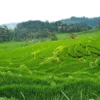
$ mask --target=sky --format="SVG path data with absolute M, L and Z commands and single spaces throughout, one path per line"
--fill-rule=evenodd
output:
M 92 18 L 90 17 L 96 17 L 100 16 L 100 0 L 0 0 L 0 24 L 10 23 L 15 22 L 19 22 L 31 20 L 51 21 L 56 21 L 61 19 L 70 18 L 72 16 L 81 17 L 83 16 Z

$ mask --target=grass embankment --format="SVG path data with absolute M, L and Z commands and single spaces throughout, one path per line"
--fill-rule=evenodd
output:
M 100 37 L 98 33 L 100 32 L 100 31 L 91 31 L 92 34 L 90 34 L 85 32 L 77 36 L 79 37 L 75 40 L 69 39 L 39 43 L 27 46 L 21 46 L 21 43 L 5 43 L 0 44 L 0 96 L 7 97 L 15 97 L 21 100 L 23 99 L 23 97 L 20 93 L 24 94 L 26 100 L 66 100 L 66 96 L 65 98 L 64 95 L 61 91 L 62 91 L 72 100 L 80 100 L 81 96 L 83 100 L 86 100 L 90 98 L 97 98 L 96 94 L 97 95 L 100 96 L 100 71 L 99 73 L 100 67 Z M 4 48 L 7 47 L 6 49 Z

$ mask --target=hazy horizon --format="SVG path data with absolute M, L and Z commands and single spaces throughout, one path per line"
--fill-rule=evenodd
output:
M 99 3 L 100 1 L 98 0 L 91 0 L 93 1 L 87 0 L 56 0 L 25 0 L 0 0 L 0 24 L 15 23 L 31 20 L 38 20 L 45 21 L 47 20 L 51 22 L 51 21 L 55 21 L 72 17 L 73 16 L 79 17 L 83 17 L 84 16 L 89 18 L 98 17 L 100 16 L 99 14 L 99 10 L 100 8 Z
M 86 16 L 81 16 L 79 17 L 79 16 L 72 16 L 68 18 L 62 18 L 63 19 L 55 20 L 55 21 L 49 21 L 49 20 L 40 20 L 41 21 L 45 22 L 45 21 L 49 21 L 49 22 L 55 22 L 55 21 L 64 20 L 64 19 L 68 19 L 72 17 L 77 17 L 77 18 L 85 17 L 85 18 L 97 18 L 97 17 L 100 17 L 100 16 L 95 16 L 95 17 L 86 17 Z M 31 20 L 31 21 L 36 21 L 37 19 L 35 20 L 30 19 L 30 20 L 24 20 L 24 21 L 20 21 L 20 22 L 8 22 L 8 23 L 1 23 L 0 25 L 5 25 L 5 24 L 16 24 L 16 23 L 21 23 L 22 22 L 30 21 Z M 39 20 L 39 19 L 38 20 Z

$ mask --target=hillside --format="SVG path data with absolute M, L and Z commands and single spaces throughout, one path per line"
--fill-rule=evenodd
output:
M 9 97 L 15 97 L 19 99 L 19 100 L 23 100 L 23 95 L 25 96 L 25 100 L 67 100 L 67 95 L 69 98 L 69 100 L 88 100 L 93 98 L 93 100 L 99 99 L 100 95 L 100 71 L 99 73 L 100 67 L 100 32 L 98 29 L 97 31 L 93 30 L 93 31 L 82 32 L 81 34 L 77 34 L 78 38 L 73 40 L 73 39 L 68 38 L 63 40 L 61 39 L 57 41 L 51 41 L 43 42 L 35 44 L 31 44 L 27 46 L 23 45 L 25 44 L 21 42 L 15 42 L 1 43 L 0 46 L 0 96 L 11 98 Z
M 80 24 L 78 23 L 86 24 L 91 27 L 94 27 L 98 24 L 100 24 L 100 17 L 89 18 L 87 17 L 79 17 L 71 16 L 73 17 L 69 18 L 62 19 L 58 21 L 56 21 L 56 23 L 62 22 L 62 24 L 66 24 L 70 25 L 71 24 Z M 12 23 L 4 24 L 0 25 L 1 26 L 5 25 L 10 29 L 14 29 L 17 25 L 18 24 L 23 23 L 25 22 L 20 22 L 18 23 Z M 36 22 L 34 27 L 38 27 L 37 23 Z M 47 24 L 45 25 L 48 25 L 48 22 L 46 22 Z M 50 22 L 54 24 L 55 22 Z M 32 21 L 32 20 L 31 20 L 30 20 L 27 22 Z M 34 21 L 34 22 L 38 20 L 33 20 Z M 24 21 L 26 22 L 28 21 Z M 43 23 L 42 22 L 42 24 L 43 24 Z M 26 26 L 26 25 L 25 24 L 25 26 Z
M 62 19 L 61 22 L 66 24 L 70 24 L 83 23 L 88 25 L 89 26 L 94 27 L 98 24 L 100 23 L 100 17 L 89 18 L 85 17 L 72 17 L 68 19 Z

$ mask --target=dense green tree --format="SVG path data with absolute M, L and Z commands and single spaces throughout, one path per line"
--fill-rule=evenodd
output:
M 100 29 L 100 24 L 99 22 L 96 26 L 96 29 Z
M 47 38 L 48 36 L 52 39 L 50 40 L 55 40 L 57 39 L 55 34 L 53 33 L 70 33 L 84 31 L 91 29 L 92 28 L 87 25 L 82 23 L 74 24 L 70 24 L 62 23 L 61 21 L 51 22 L 45 21 L 45 22 L 37 20 L 35 21 L 33 21 L 29 20 L 31 21 L 21 22 L 23 23 L 18 23 L 15 29 L 13 30 L 8 29 L 7 26 L 4 26 L 0 27 L 0 42 L 13 40 L 18 41 L 33 40 L 31 39 Z M 77 19 L 73 17 L 72 19 L 75 20 Z
M 12 34 L 11 30 L 8 29 L 7 26 L 1 26 L 0 29 L 0 42 L 2 42 L 12 40 Z
M 55 32 L 49 34 L 49 38 L 52 40 L 58 40 L 58 39 Z

